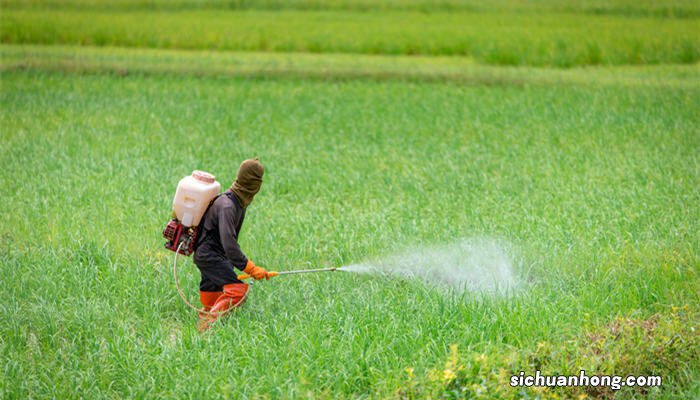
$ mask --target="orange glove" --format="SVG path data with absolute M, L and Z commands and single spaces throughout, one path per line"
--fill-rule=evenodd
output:
M 267 270 L 261 267 L 257 266 L 250 260 L 248 260 L 247 264 L 243 272 L 248 274 L 256 280 L 265 279 L 269 280 L 270 276 Z

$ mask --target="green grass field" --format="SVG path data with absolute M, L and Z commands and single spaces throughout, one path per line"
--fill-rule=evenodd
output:
M 388 10 L 380 12 L 369 12 L 358 10 L 228 10 L 203 8 L 162 10 L 142 9 L 108 10 L 88 8 L 37 9 L 32 7 L 16 8 L 9 7 L 0 14 L 0 42 L 16 44 L 33 43 L 158 48 L 280 52 L 343 53 L 415 55 L 449 55 L 468 56 L 482 63 L 501 65 L 526 65 L 568 67 L 580 65 L 600 65 L 684 63 L 691 64 L 700 60 L 700 17 L 696 15 L 680 18 L 640 15 L 625 16 L 553 10 L 509 12 L 496 10 L 470 11 L 461 10 L 426 12 L 411 10 Z
M 488 8 L 475 2 L 440 1 L 436 13 L 425 13 L 428 1 L 372 3 L 367 1 L 219 2 L 121 0 L 109 6 L 94 1 L 2 2 L 0 58 L 0 199 L 5 220 L 0 227 L 0 366 L 0 398 L 320 398 L 399 399 L 700 398 L 700 210 L 700 65 L 672 56 L 681 42 L 697 54 L 697 3 L 683 2 L 495 2 Z M 418 281 L 376 274 L 340 273 L 283 277 L 256 284 L 246 305 L 204 335 L 196 333 L 196 315 L 180 301 L 172 278 L 172 253 L 162 248 L 161 234 L 178 180 L 198 168 L 214 173 L 225 188 L 233 180 L 240 161 L 258 155 L 266 167 L 265 184 L 248 211 L 240 242 L 248 257 L 271 270 L 337 266 L 378 260 L 413 249 L 488 237 L 505 245 L 517 285 L 504 294 L 450 291 Z M 518 43 L 556 47 L 559 27 L 578 21 L 605 22 L 590 40 L 603 46 L 601 65 L 586 66 L 556 51 L 541 59 L 518 58 L 517 66 L 499 66 L 475 53 L 408 55 L 387 47 L 376 52 L 350 48 L 379 38 L 399 50 L 408 43 L 444 43 L 450 32 L 464 32 L 463 17 L 487 26 L 505 15 L 516 31 L 533 32 Z M 223 48 L 248 51 L 221 51 L 175 27 L 179 18 L 203 15 L 231 31 L 254 25 L 280 27 L 324 15 L 319 31 L 310 33 L 302 26 L 290 36 L 270 32 L 271 43 L 302 43 L 314 34 L 322 45 L 316 53 L 300 47 L 262 49 L 254 39 L 226 35 Z M 583 368 L 591 375 L 661 375 L 662 387 L 512 388 L 508 379 L 518 372 L 575 375 Z M 191 302 L 196 300 L 199 273 L 189 258 L 179 267 L 180 282 Z M 439 36 L 396 18 L 398 14 L 443 22 Z M 641 63 L 625 58 L 636 39 L 652 52 Z M 135 43 L 122 30 L 142 14 L 157 19 L 134 32 Z M 323 32 L 346 18 L 353 42 Z M 368 18 L 394 36 L 358 29 Z M 103 43 L 86 40 L 107 29 L 115 35 Z M 509 42 L 506 34 L 488 29 L 483 37 Z M 633 26 L 631 34 L 605 42 L 602 38 Z M 173 42 L 194 39 L 190 50 Z M 587 34 L 579 27 L 572 27 L 572 38 Z
M 517 12 L 568 12 L 588 14 L 605 14 L 625 16 L 654 16 L 684 18 L 700 16 L 700 6 L 695 0 L 668 0 L 661 2 L 653 0 L 577 0 L 564 2 L 559 0 L 533 0 L 525 2 L 517 0 L 493 0 L 486 2 L 475 0 L 297 0 L 113 0 L 109 2 L 98 0 L 0 0 L 0 5 L 6 8 L 63 9 L 124 10 L 156 10 L 160 11 L 201 9 L 238 10 L 252 9 L 257 10 L 316 10 L 371 11 L 408 10 L 428 13 L 436 11 L 494 11 L 510 13 Z

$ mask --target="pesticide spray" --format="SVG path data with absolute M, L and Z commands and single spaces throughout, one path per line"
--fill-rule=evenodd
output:
M 281 275 L 342 271 L 359 274 L 389 276 L 410 280 L 416 280 L 442 288 L 447 288 L 460 292 L 466 291 L 492 294 L 509 292 L 518 286 L 513 270 L 509 247 L 503 242 L 487 238 L 474 238 L 462 240 L 446 246 L 422 247 L 373 261 L 348 265 L 340 267 L 270 272 L 269 278 Z M 251 277 L 246 274 L 239 275 L 239 279 L 247 279 Z
M 453 244 L 442 246 L 417 248 L 385 258 L 373 261 L 340 267 L 338 270 L 363 274 L 379 274 L 399 277 L 404 279 L 417 280 L 440 287 L 453 289 L 459 292 L 467 291 L 491 293 L 504 293 L 516 287 L 516 280 L 513 271 L 513 264 L 509 255 L 508 247 L 505 243 L 487 238 L 473 238 L 463 240 Z

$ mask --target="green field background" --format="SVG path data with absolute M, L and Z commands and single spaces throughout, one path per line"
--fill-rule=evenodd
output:
M 471 57 L 478 62 L 497 65 L 527 65 L 569 67 L 579 65 L 599 65 L 681 63 L 696 63 L 700 58 L 700 18 L 697 4 L 681 2 L 667 4 L 668 12 L 649 13 L 637 12 L 656 8 L 622 2 L 616 5 L 622 11 L 616 13 L 595 2 L 573 2 L 567 8 L 556 2 L 535 3 L 529 7 L 517 7 L 518 3 L 505 2 L 477 8 L 459 3 L 452 9 L 437 8 L 430 12 L 412 7 L 391 7 L 391 2 L 382 10 L 362 10 L 362 1 L 347 9 L 338 9 L 333 1 L 326 7 L 303 8 L 304 2 L 275 11 L 265 2 L 256 7 L 226 8 L 227 3 L 207 2 L 185 2 L 167 7 L 164 2 L 142 3 L 127 1 L 106 9 L 97 2 L 59 2 L 52 8 L 31 7 L 31 3 L 5 4 L 0 20 L 0 42 L 14 44 L 61 44 L 159 48 L 282 52 L 345 53 L 415 55 L 458 55 Z
M 414 399 L 697 398 L 700 394 L 700 256 L 700 76 L 697 2 L 578 2 L 364 1 L 112 1 L 0 1 L 0 200 L 4 222 L 0 227 L 0 354 L 2 398 L 232 398 Z M 419 281 L 373 274 L 337 273 L 276 278 L 255 284 L 247 305 L 203 335 L 196 331 L 196 315 L 181 303 L 172 280 L 172 253 L 163 249 L 161 236 L 178 180 L 196 168 L 211 172 L 227 188 L 243 159 L 258 155 L 266 167 L 265 182 L 248 213 L 239 242 L 251 260 L 275 271 L 370 262 L 408 250 L 486 239 L 501 243 L 512 263 L 516 284 L 506 293 L 454 292 Z M 511 373 L 576 374 L 583 368 L 591 375 L 662 375 L 661 388 L 511 388 Z M 191 302 L 196 300 L 199 275 L 190 259 L 181 259 L 180 283 Z

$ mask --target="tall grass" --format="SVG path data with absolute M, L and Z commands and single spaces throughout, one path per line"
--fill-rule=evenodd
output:
M 472 86 L 361 80 L 330 82 L 289 79 L 245 79 L 161 76 L 3 72 L 0 105 L 3 222 L 0 239 L 0 354 L 5 375 L 0 387 L 5 398 L 49 397 L 268 398 L 326 398 L 459 397 L 481 381 L 488 397 L 549 396 L 526 388 L 522 393 L 496 383 L 499 371 L 545 369 L 569 372 L 585 366 L 592 373 L 641 373 L 649 369 L 665 376 L 665 385 L 648 393 L 658 398 L 689 397 L 697 387 L 697 349 L 698 265 L 698 165 L 700 93 L 695 85 L 667 87 L 569 84 Z M 248 213 L 240 242 L 250 258 L 272 269 L 348 264 L 413 246 L 446 243 L 466 237 L 495 237 L 511 244 L 521 289 L 504 298 L 444 293 L 417 282 L 342 274 L 275 279 L 256 285 L 247 305 L 205 337 L 195 333 L 195 315 L 177 299 L 170 274 L 170 257 L 159 236 L 178 179 L 197 168 L 212 171 L 226 186 L 242 158 L 258 155 L 267 166 L 265 184 Z M 458 345 L 455 365 L 465 365 L 453 379 L 431 379 L 451 359 L 453 344 Z M 195 298 L 198 274 L 190 263 L 183 265 L 181 282 Z M 611 351 L 618 363 L 596 356 L 595 345 Z M 618 396 L 631 399 L 641 393 L 627 387 Z M 647 334 L 634 327 L 657 326 Z
M 563 84 L 589 86 L 650 86 L 691 88 L 700 86 L 700 69 L 692 65 L 584 67 L 566 69 L 554 69 L 530 67 L 495 67 L 478 64 L 468 57 L 427 56 L 406 56 L 292 53 L 192 51 L 84 46 L 0 45 L 0 71 L 27 70 L 54 71 L 79 73 L 94 72 L 106 72 L 120 75 L 137 74 L 207 76 L 306 78 L 332 81 L 352 79 L 391 80 L 426 82 L 448 82 L 473 85 L 542 85 Z
M 0 6 L 7 8 L 66 8 L 104 10 L 156 10 L 160 11 L 194 9 L 237 9 L 280 10 L 285 9 L 308 10 L 336 10 L 379 11 L 396 10 L 429 12 L 440 11 L 478 11 L 521 12 L 565 12 L 635 16 L 652 16 L 685 18 L 700 16 L 700 5 L 694 0 L 669 0 L 661 2 L 650 0 L 577 0 L 573 1 L 551 0 L 538 0 L 525 2 L 514 0 L 491 0 L 487 2 L 474 0 L 297 0 L 119 0 L 106 2 L 98 0 L 0 0 Z
M 569 67 L 578 65 L 623 64 L 696 63 L 700 57 L 699 21 L 697 17 L 678 19 L 650 17 L 628 17 L 571 13 L 491 12 L 448 12 L 386 11 L 379 13 L 344 11 L 189 10 L 162 12 L 149 10 L 109 11 L 74 9 L 60 9 L 8 8 L 0 14 L 0 39 L 3 43 L 68 44 L 80 45 L 249 51 L 423 55 L 453 55 L 468 56 L 481 63 L 500 65 L 524 65 Z

